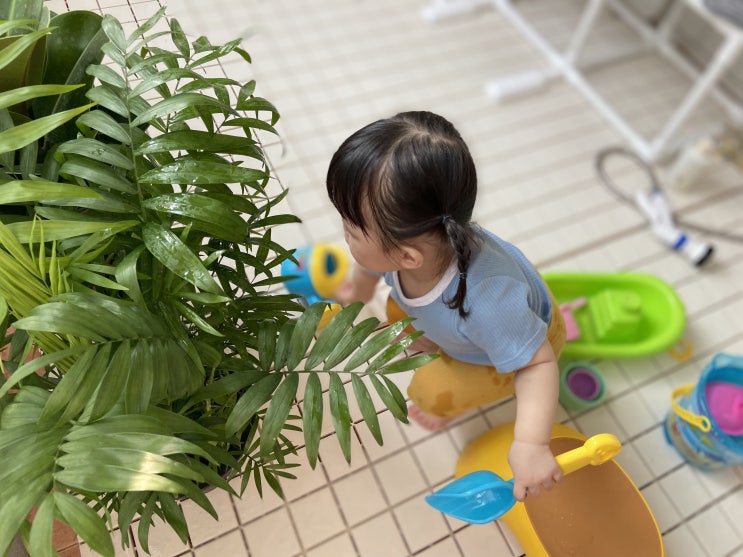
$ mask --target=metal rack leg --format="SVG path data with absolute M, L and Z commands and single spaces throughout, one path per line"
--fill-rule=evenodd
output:
M 471 11 L 485 4 L 491 4 L 544 55 L 550 65 L 547 69 L 525 72 L 508 77 L 489 81 L 486 85 L 486 92 L 492 98 L 499 100 L 538 89 L 553 80 L 562 77 L 577 89 L 633 147 L 640 157 L 649 162 L 655 162 L 668 153 L 672 138 L 709 92 L 722 105 L 734 121 L 743 121 L 743 112 L 737 104 L 714 86 L 723 73 L 743 49 L 743 34 L 727 34 L 713 59 L 701 74 L 674 49 L 670 39 L 673 29 L 679 20 L 684 5 L 676 1 L 655 30 L 628 10 L 619 0 L 588 0 L 567 49 L 561 54 L 537 32 L 513 6 L 511 0 L 433 0 L 424 11 L 424 18 L 431 20 Z M 653 46 L 695 81 L 680 106 L 675 110 L 656 137 L 649 141 L 639 135 L 629 123 L 601 97 L 582 75 L 581 69 L 623 58 L 644 48 L 636 48 L 579 65 L 578 60 L 590 32 L 599 14 L 607 2 L 613 11 L 641 36 L 645 47 Z
M 492 0 L 493 4 L 503 16 L 535 46 L 536 46 L 549 62 L 549 69 L 524 72 L 505 78 L 489 81 L 486 85 L 486 93 L 492 98 L 499 101 L 514 96 L 531 92 L 542 87 L 552 80 L 565 76 L 567 68 L 572 67 L 580 52 L 587 36 L 603 6 L 605 0 L 590 0 L 582 13 L 575 33 L 565 55 L 558 52 L 529 24 L 513 6 L 511 0 Z
M 489 95 L 498 100 L 510 94 L 522 93 L 528 90 L 526 86 L 540 85 L 549 80 L 562 76 L 581 93 L 594 107 L 601 114 L 626 138 L 641 155 L 645 156 L 648 150 L 648 144 L 595 90 L 584 78 L 578 68 L 553 48 L 523 17 L 511 4 L 510 0 L 493 0 L 500 13 L 505 17 L 533 44 L 540 50 L 550 63 L 550 68 L 546 71 L 521 74 L 513 78 L 488 82 L 486 89 Z M 572 46 L 575 57 L 600 11 L 604 4 L 604 0 L 589 0 L 578 25 L 581 33 Z
M 729 36 L 718 50 L 713 59 L 689 92 L 681 104 L 671 116 L 662 130 L 651 143 L 650 152 L 650 158 L 654 159 L 662 155 L 666 149 L 672 135 L 677 132 L 680 127 L 700 103 L 708 92 L 716 83 L 723 73 L 736 58 L 743 46 L 740 36 Z

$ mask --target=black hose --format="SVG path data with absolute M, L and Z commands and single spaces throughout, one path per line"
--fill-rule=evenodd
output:
M 605 168 L 606 159 L 611 156 L 619 155 L 629 159 L 646 172 L 650 183 L 650 191 L 661 191 L 662 189 L 652 166 L 634 152 L 622 147 L 611 147 L 600 150 L 595 159 L 595 168 L 599 178 L 609 191 L 622 201 L 635 206 L 635 200 L 629 195 L 620 189 L 608 174 Z M 673 221 L 682 227 L 700 233 L 718 237 L 737 242 L 743 242 L 743 235 L 706 227 L 678 219 L 672 214 Z

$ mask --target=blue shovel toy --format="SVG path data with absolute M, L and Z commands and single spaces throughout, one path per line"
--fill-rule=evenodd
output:
M 517 501 L 513 494 L 513 480 L 504 480 L 492 471 L 480 470 L 460 477 L 425 498 L 426 502 L 434 508 L 447 515 L 469 523 L 482 524 L 496 520 L 511 509 Z M 568 474 L 589 464 L 599 465 L 613 458 L 621 450 L 621 444 L 615 436 L 610 434 L 598 434 L 586 440 L 582 446 L 554 457 L 563 473 Z

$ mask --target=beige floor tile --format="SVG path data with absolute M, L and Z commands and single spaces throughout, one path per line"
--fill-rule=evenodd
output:
M 337 497 L 346 522 L 353 526 L 366 519 L 381 512 L 387 508 L 387 504 L 381 491 L 377 485 L 377 480 L 373 475 L 371 469 L 367 468 L 344 477 L 333 483 L 333 488 Z
M 292 523 L 286 508 L 280 508 L 244 526 L 243 530 L 251 557 L 291 557 L 300 551 L 300 546 Z
M 184 543 L 170 527 L 164 524 L 162 520 L 157 517 L 153 517 L 153 524 L 150 529 L 149 538 L 149 552 L 160 557 L 172 557 L 180 555 L 186 551 L 189 551 L 190 547 L 188 543 Z M 139 541 L 139 537 L 135 528 L 135 535 L 137 547 L 141 548 Z
M 424 475 L 430 485 L 436 484 L 452 476 L 459 456 L 459 452 L 450 438 L 444 431 L 438 434 L 417 444 L 413 449 L 417 459 L 422 465 Z
M 336 437 L 332 436 L 326 437 L 321 440 L 320 447 L 320 457 L 330 480 L 334 481 L 355 471 L 367 465 L 366 459 L 362 448 L 355 434 L 351 433 L 351 463 L 347 462 Z
M 456 557 L 463 555 L 452 538 L 447 538 L 427 548 L 416 554 L 419 557 Z
M 456 532 L 455 536 L 458 546 L 462 549 L 462 554 L 468 557 L 488 557 L 494 555 L 499 555 L 508 556 L 512 554 L 508 544 L 504 539 L 499 529 L 494 525 L 470 525 Z
M 283 481 L 282 486 L 286 500 L 291 501 L 302 497 L 327 485 L 327 479 L 322 464 L 318 462 L 314 470 L 307 464 L 306 454 L 304 449 L 299 449 L 299 456 L 293 460 L 302 464 L 302 466 L 288 470 L 297 477 L 296 479 Z
M 358 549 L 359 555 L 366 556 L 403 557 L 409 553 L 390 513 L 385 513 L 352 529 L 352 536 Z
M 683 364 L 667 353 L 630 361 L 597 361 L 612 392 L 606 404 L 588 413 L 558 413 L 559 420 L 588 433 L 606 430 L 621 436 L 627 447 L 618 459 L 644 491 L 663 528 L 668 557 L 743 556 L 740 521 L 742 472 L 734 468 L 720 481 L 698 478 L 663 439 L 661 424 L 670 406 L 670 390 L 679 383 L 696 381 L 707 360 L 719 350 L 743 354 L 741 260 L 743 244 L 715 239 L 715 263 L 700 271 L 656 241 L 634 207 L 619 203 L 596 177 L 594 158 L 599 148 L 623 144 L 620 135 L 568 84 L 558 80 L 534 94 L 495 104 L 482 92 L 486 80 L 548 65 L 545 59 L 492 8 L 433 24 L 422 21 L 418 0 L 380 0 L 370 3 L 339 0 L 246 2 L 182 0 L 169 7 L 191 38 L 206 33 L 213 43 L 249 35 L 243 46 L 255 57 L 252 65 L 229 63 L 222 68 L 234 79 L 257 79 L 259 92 L 280 107 L 282 140 L 270 139 L 266 147 L 276 176 L 291 192 L 284 206 L 302 218 L 303 224 L 277 229 L 273 238 L 287 246 L 326 241 L 342 243 L 340 221 L 326 198 L 324 181 L 330 156 L 345 137 L 369 121 L 415 107 L 440 111 L 460 127 L 478 164 L 480 187 L 477 221 L 516 243 L 542 269 L 627 271 L 638 270 L 654 274 L 673 284 L 686 306 L 688 322 L 684 338 L 693 344 L 693 358 Z M 424 494 L 448 481 L 458 451 L 486 428 L 513 420 L 516 404 L 511 400 L 475 412 L 438 434 L 397 423 L 387 410 L 379 413 L 385 444 L 378 447 L 363 423 L 353 426 L 352 465 L 346 464 L 327 420 L 317 471 L 302 470 L 298 482 L 282 481 L 291 502 L 288 507 L 266 485 L 262 501 L 251 483 L 242 498 L 210 494 L 222 517 L 218 524 L 186 502 L 196 556 L 227 555 L 258 557 L 399 557 L 520 556 L 523 552 L 511 532 L 496 525 L 470 526 L 436 513 L 423 504 Z M 590 80 L 642 133 L 650 134 L 660 127 L 688 89 L 688 80 L 652 54 L 591 72 Z M 668 192 L 674 208 L 683 219 L 742 232 L 743 173 L 723 165 L 706 175 L 704 184 L 683 192 Z M 516 4 L 553 44 L 568 45 L 582 2 L 522 0 Z M 118 16 L 130 30 L 160 6 L 159 0 L 50 0 L 45 3 L 52 10 L 91 9 Z M 603 16 L 590 44 L 595 52 L 637 40 L 616 18 Z M 160 557 L 193 554 L 168 528 L 158 525 L 151 533 L 151 550 Z M 615 171 L 629 189 L 646 188 L 647 178 L 622 161 Z M 679 139 L 720 118 L 719 110 L 707 103 Z M 410 374 L 393 377 L 404 394 Z M 134 556 L 134 548 L 117 554 Z
M 418 464 L 409 452 L 403 452 L 385 459 L 374 464 L 374 468 L 388 500 L 390 504 L 394 505 L 410 497 L 423 492 L 426 488 L 426 484 L 423 478 Z
M 289 508 L 294 520 L 303 547 L 312 547 L 344 531 L 345 527 L 337 502 L 330 488 L 323 488 L 291 503 Z
M 306 554 L 307 557 L 339 557 L 344 556 L 353 557 L 357 554 L 352 541 L 348 534 L 344 534 L 327 541 L 316 547 L 307 551 Z
M 284 501 L 276 495 L 274 491 L 264 484 L 263 489 L 263 497 L 260 497 L 251 478 L 251 482 L 248 485 L 242 497 L 233 497 L 234 505 L 237 512 L 240 524 L 245 524 L 259 517 L 275 510 L 284 504 Z M 240 493 L 241 478 L 237 478 L 230 483 L 237 493 Z
M 380 429 L 382 433 L 383 442 L 380 446 L 373 437 L 371 433 L 365 425 L 358 425 L 356 428 L 368 460 L 373 462 L 392 454 L 406 447 L 406 443 L 401 431 L 401 427 L 407 427 L 401 423 L 388 411 L 383 411 L 378 414 Z
M 441 513 L 428 505 L 422 497 L 416 497 L 395 507 L 394 513 L 399 524 L 401 532 L 412 552 L 416 553 L 420 550 L 448 536 L 450 532 L 445 519 Z
M 234 530 L 194 548 L 194 556 L 199 557 L 230 556 L 239 557 L 247 555 L 245 544 L 242 534 L 239 530 Z
M 193 546 L 198 546 L 211 539 L 219 536 L 238 527 L 238 520 L 232 502 L 230 494 L 221 490 L 215 490 L 209 494 L 209 498 L 219 517 L 216 521 L 212 516 L 192 501 L 185 501 L 182 505 L 183 512 L 189 525 L 189 532 Z

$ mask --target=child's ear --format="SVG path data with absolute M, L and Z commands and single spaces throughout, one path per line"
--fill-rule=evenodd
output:
M 424 259 L 422 251 L 413 246 L 407 245 L 400 248 L 399 253 L 400 263 L 403 269 L 416 269 L 422 266 Z

